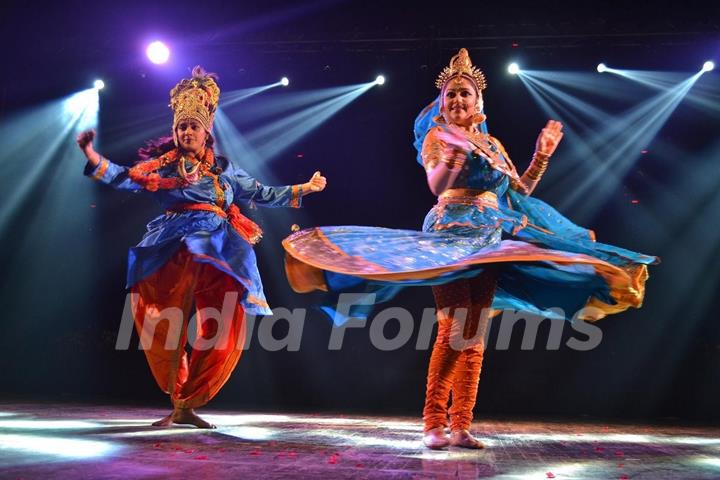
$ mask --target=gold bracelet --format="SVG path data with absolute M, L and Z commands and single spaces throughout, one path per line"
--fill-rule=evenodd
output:
M 536 181 L 544 174 L 549 164 L 549 158 L 550 156 L 544 153 L 536 151 L 533 156 L 530 166 L 526 173 L 527 177 L 531 180 Z

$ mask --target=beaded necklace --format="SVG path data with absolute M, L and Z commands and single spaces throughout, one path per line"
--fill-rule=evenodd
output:
M 128 170 L 129 177 L 135 182 L 141 185 L 147 190 L 153 192 L 163 189 L 173 189 L 185 187 L 198 182 L 204 176 L 214 177 L 213 181 L 217 181 L 217 175 L 211 171 L 215 161 L 214 154 L 211 148 L 206 149 L 203 158 L 187 172 L 186 165 L 186 157 L 181 155 L 177 148 L 167 152 L 159 157 L 140 162 Z M 158 172 L 162 167 L 178 162 L 178 171 L 179 177 L 163 177 Z

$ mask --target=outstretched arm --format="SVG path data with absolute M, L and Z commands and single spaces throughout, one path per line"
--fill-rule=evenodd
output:
M 264 206 L 271 207 L 282 207 L 286 206 L 297 208 L 301 205 L 301 198 L 306 195 L 324 190 L 327 184 L 326 178 L 322 176 L 320 172 L 316 171 L 308 182 L 301 184 L 282 186 L 268 186 L 262 184 L 242 170 L 238 170 L 234 177 L 236 184 L 235 192 L 237 200 L 244 200 Z
M 144 188 L 132 180 L 128 176 L 128 169 L 109 161 L 94 150 L 93 143 L 96 133 L 94 130 L 88 130 L 79 134 L 76 140 L 78 145 L 85 155 L 88 161 L 85 169 L 84 174 L 96 180 L 118 189 L 137 191 Z

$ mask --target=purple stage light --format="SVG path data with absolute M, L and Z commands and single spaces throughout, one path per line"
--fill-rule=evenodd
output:
M 155 64 L 163 64 L 167 62 L 170 56 L 170 52 L 167 46 L 163 43 L 159 41 L 154 41 L 147 46 L 146 53 L 150 61 Z

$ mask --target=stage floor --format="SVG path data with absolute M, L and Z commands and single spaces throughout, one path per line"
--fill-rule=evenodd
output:
M 168 413 L 164 410 L 107 406 L 27 404 L 0 403 L 0 477 L 17 479 L 42 478 L 144 479 L 179 478 L 210 479 L 261 478 L 320 478 L 324 479 L 365 478 L 452 479 L 460 478 L 555 479 L 720 479 L 720 428 L 543 421 L 478 421 L 472 428 L 487 445 L 484 451 L 456 449 L 429 451 L 421 445 L 422 426 L 418 418 L 314 414 L 261 414 L 203 409 L 204 418 L 218 425 L 217 430 L 200 430 L 193 427 L 154 428 L 148 425 Z

